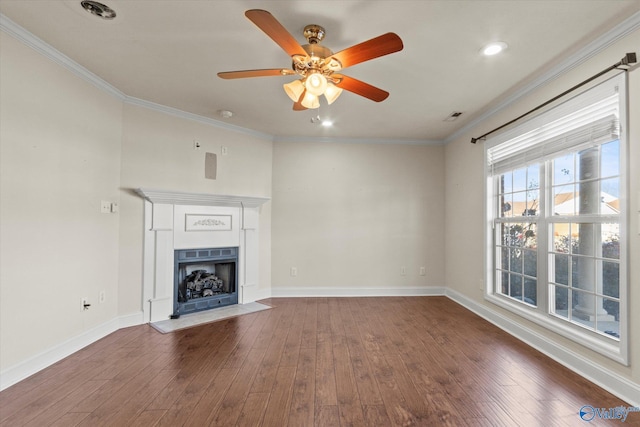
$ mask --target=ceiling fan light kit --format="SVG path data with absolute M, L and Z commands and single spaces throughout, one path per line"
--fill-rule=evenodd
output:
M 320 105 L 318 97 L 308 92 L 306 92 L 301 101 L 301 105 L 307 109 L 312 109 L 319 108 Z
M 381 102 L 389 96 L 388 92 L 345 75 L 335 73 L 350 66 L 402 50 L 403 44 L 399 36 L 393 33 L 387 33 L 343 50 L 335 54 L 328 48 L 318 43 L 324 39 L 326 32 L 324 28 L 315 24 L 306 26 L 302 32 L 309 43 L 302 46 L 295 39 L 268 11 L 253 9 L 245 12 L 245 16 L 257 26 L 275 42 L 292 58 L 292 69 L 266 69 L 219 72 L 218 76 L 224 79 L 231 79 L 255 77 L 298 75 L 298 79 L 283 85 L 285 92 L 294 103 L 292 108 L 296 111 L 318 108 L 320 104 L 319 97 L 324 95 L 328 104 L 332 104 L 344 90 L 351 92 L 377 102 Z
M 329 82 L 325 91 L 324 90 L 324 95 L 327 101 L 328 105 L 330 105 L 339 97 L 343 90 L 343 89 L 339 88 L 333 84 L 334 83 Z
M 305 90 L 305 86 L 301 80 L 294 80 L 294 81 L 287 83 L 283 85 L 285 92 L 293 102 L 298 102 L 302 94 Z

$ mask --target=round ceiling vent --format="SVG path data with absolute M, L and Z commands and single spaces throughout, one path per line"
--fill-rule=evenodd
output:
M 113 20 L 116 16 L 116 12 L 109 7 L 103 4 L 96 1 L 88 0 L 84 0 L 80 2 L 84 9 L 92 14 L 100 17 L 107 20 Z

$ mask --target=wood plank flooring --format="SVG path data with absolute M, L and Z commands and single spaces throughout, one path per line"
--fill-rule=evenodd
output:
M 147 325 L 122 329 L 0 393 L 0 426 L 421 426 L 586 426 L 577 413 L 584 404 L 603 409 L 629 405 L 512 337 L 445 297 L 395 297 L 391 298 L 277 298 L 260 301 L 275 308 L 163 335 Z M 640 425 L 640 413 L 631 413 L 623 426 Z M 596 420 L 593 425 L 620 425 L 621 421 Z

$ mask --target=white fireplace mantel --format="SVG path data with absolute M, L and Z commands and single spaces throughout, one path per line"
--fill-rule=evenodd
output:
M 141 188 L 136 190 L 143 198 L 154 204 L 188 205 L 201 206 L 212 206 L 235 207 L 256 208 L 271 200 L 268 198 L 247 196 L 223 195 L 200 193 L 189 193 L 172 191 Z
M 260 207 L 271 199 L 262 197 L 194 193 L 140 188 L 135 191 L 145 200 L 145 220 L 143 278 L 143 296 L 145 303 L 143 309 L 146 321 L 153 322 L 166 319 L 173 313 L 174 263 L 174 251 L 178 249 L 220 247 L 234 246 L 239 248 L 238 301 L 242 304 L 257 300 L 259 255 L 258 234 Z M 223 231 L 194 231 L 185 229 L 185 219 L 188 214 L 203 215 L 212 215 L 223 214 L 231 217 L 232 229 Z

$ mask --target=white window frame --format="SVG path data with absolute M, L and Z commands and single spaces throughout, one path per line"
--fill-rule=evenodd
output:
M 627 123 L 627 73 L 623 72 L 577 95 L 557 106 L 509 130 L 487 140 L 484 145 L 485 175 L 485 299 L 490 302 L 620 363 L 629 366 L 629 350 L 628 269 L 629 217 L 628 213 L 629 179 Z M 617 91 L 619 95 L 617 109 L 619 124 L 620 160 L 620 240 L 619 339 L 613 339 L 575 324 L 550 313 L 548 276 L 549 230 L 553 221 L 547 221 L 548 209 L 536 219 L 538 230 L 538 281 L 537 306 L 516 301 L 495 291 L 496 251 L 494 218 L 501 216 L 497 210 L 495 176 L 500 173 L 492 170 L 489 165 L 493 153 L 506 150 L 507 156 L 514 156 L 513 169 L 533 163 L 544 163 L 549 157 L 545 152 L 545 141 L 553 141 L 550 145 L 556 151 L 558 147 L 553 139 L 555 130 L 547 128 L 550 123 L 556 123 L 602 98 L 612 91 Z M 546 171 L 540 179 L 540 209 L 544 210 L 550 198 L 546 193 L 550 171 Z M 519 149 L 517 141 L 525 138 L 537 139 L 538 143 L 534 143 L 526 150 Z M 511 222 L 527 221 L 527 217 L 516 217 Z M 575 125 L 568 126 L 580 127 L 578 117 Z

